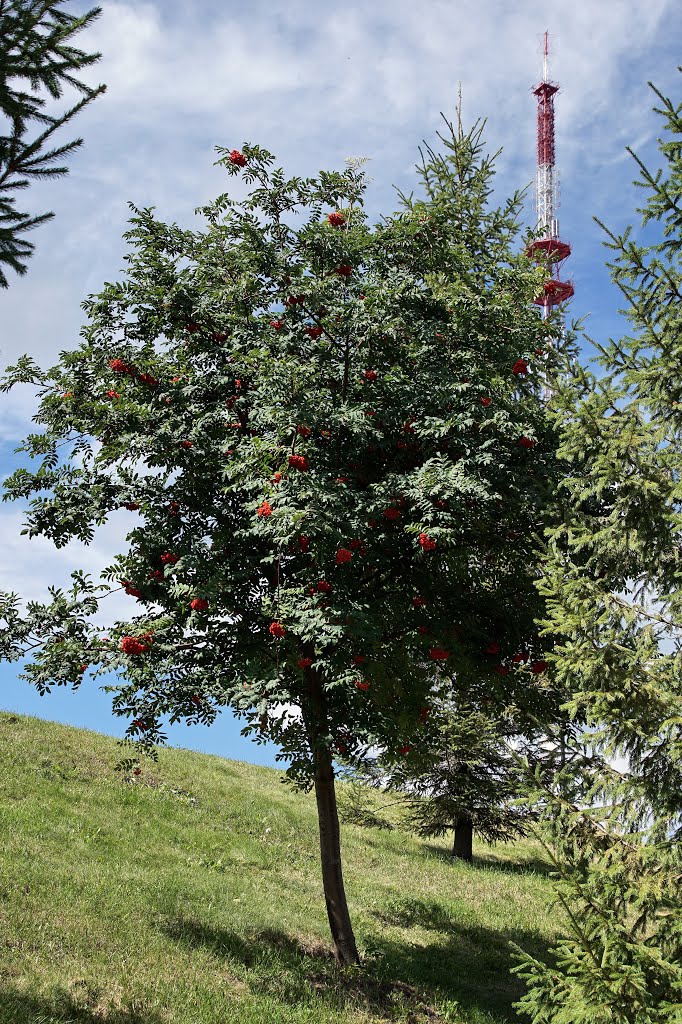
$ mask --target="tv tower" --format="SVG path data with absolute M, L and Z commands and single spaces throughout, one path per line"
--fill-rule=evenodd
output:
M 560 280 L 560 268 L 571 252 L 571 245 L 560 240 L 557 213 L 559 202 L 558 182 L 555 167 L 554 95 L 559 91 L 559 86 L 551 82 L 548 75 L 549 40 L 547 30 L 544 34 L 543 61 L 543 79 L 533 91 L 538 103 L 537 122 L 537 180 L 536 193 L 537 227 L 542 236 L 529 245 L 528 255 L 540 262 L 544 263 L 551 275 L 544 285 L 543 290 L 533 301 L 542 308 L 543 319 L 548 318 L 551 308 L 574 295 L 573 283 Z

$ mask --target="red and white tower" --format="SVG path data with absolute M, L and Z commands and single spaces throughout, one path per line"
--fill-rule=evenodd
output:
M 543 53 L 543 79 L 533 91 L 538 103 L 537 122 L 537 179 L 536 192 L 537 226 L 542 235 L 529 246 L 528 255 L 546 265 L 551 276 L 545 283 L 542 293 L 533 301 L 542 308 L 543 318 L 547 318 L 552 307 L 571 297 L 574 293 L 573 283 L 559 279 L 561 267 L 571 252 L 571 245 L 560 240 L 557 213 L 559 203 L 558 184 L 555 166 L 555 132 L 554 97 L 560 87 L 549 80 L 548 73 L 549 40 L 545 31 Z

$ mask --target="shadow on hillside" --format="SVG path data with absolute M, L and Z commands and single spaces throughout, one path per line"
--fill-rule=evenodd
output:
M 511 861 L 497 857 L 494 853 L 475 854 L 470 867 L 510 874 L 526 874 L 533 873 L 548 876 L 553 869 L 549 861 L 537 857 L 518 862 Z M 452 865 L 466 865 L 463 861 L 453 858 L 450 851 L 434 844 L 424 844 L 424 850 L 434 857 Z
M 456 1001 L 463 1007 L 489 1012 L 510 1020 L 515 1018 L 511 1004 L 523 994 L 522 982 L 508 972 L 513 964 L 509 942 L 514 941 L 534 956 L 545 958 L 548 947 L 537 934 L 513 929 L 501 932 L 454 923 L 435 902 L 410 900 L 406 921 L 396 914 L 390 921 L 403 927 L 419 924 L 438 933 L 428 945 L 414 945 L 383 930 L 368 936 L 372 951 L 360 969 L 342 970 L 336 962 L 330 945 L 320 942 L 308 944 L 276 929 L 265 929 L 245 936 L 191 919 L 173 918 L 162 927 L 165 934 L 189 948 L 204 947 L 217 957 L 229 961 L 232 968 L 254 993 L 269 995 L 289 1004 L 308 1004 L 313 996 L 334 1008 L 359 1007 L 380 1018 L 408 1010 L 408 1019 L 415 1024 L 441 1021 L 433 1003 L 443 999 Z
M 452 915 L 439 903 L 435 901 L 409 897 L 405 897 L 393 902 L 392 907 L 368 911 L 383 924 L 399 927 L 403 929 L 416 926 L 429 930 L 442 932 L 449 931 L 453 926 Z
M 43 998 L 8 989 L 0 984 L 0 1024 L 102 1024 L 104 1019 L 109 1024 L 162 1024 L 162 1019 L 152 1011 L 129 1011 L 124 1009 L 106 1007 L 104 1014 L 101 1006 L 85 1006 L 81 1003 L 74 1001 L 68 993 L 60 992 L 51 999 Z
M 386 933 L 374 937 L 374 949 L 379 953 L 382 964 L 382 973 L 405 980 L 427 992 L 438 993 L 460 1004 L 463 1009 L 483 1011 L 511 1020 L 518 1019 L 511 1005 L 524 994 L 524 984 L 510 971 L 516 962 L 509 944 L 513 942 L 539 960 L 548 960 L 549 944 L 537 933 L 511 928 L 501 931 L 450 921 L 440 912 L 440 917 L 434 914 L 428 925 L 430 907 L 424 906 L 418 916 L 414 914 L 414 922 L 433 931 L 433 940 L 426 945 L 415 945 Z

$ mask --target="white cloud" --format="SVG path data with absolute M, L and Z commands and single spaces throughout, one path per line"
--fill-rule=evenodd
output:
M 548 17 L 545 3 L 503 4 L 498 0 L 429 0 L 417 6 L 407 0 L 337 3 L 296 0 L 276 11 L 264 0 L 242 6 L 197 0 L 192 4 L 109 0 L 100 19 L 79 44 L 104 53 L 90 78 L 107 82 L 108 92 L 85 111 L 73 128 L 87 140 L 65 180 L 35 184 L 23 198 L 36 210 L 55 209 L 56 219 L 32 235 L 38 249 L 25 278 L 12 280 L 10 290 L 1 294 L 0 369 L 27 351 L 44 367 L 56 363 L 60 349 L 75 349 L 84 317 L 79 305 L 87 295 L 122 275 L 129 202 L 157 206 L 160 217 L 198 226 L 193 209 L 236 182 L 214 166 L 214 144 L 234 146 L 246 139 L 269 147 L 291 173 L 313 173 L 320 167 L 341 167 L 348 153 L 371 156 L 370 213 L 394 206 L 393 183 L 411 189 L 418 144 L 440 127 L 439 110 L 454 117 L 458 81 L 462 82 L 465 123 L 486 115 L 490 148 L 506 147 L 500 163 L 499 191 L 508 192 L 532 179 L 534 172 L 534 99 L 530 91 L 540 72 L 540 38 Z M 672 84 L 682 15 L 674 0 L 633 4 L 624 0 L 578 0 L 551 17 L 552 75 L 563 86 L 557 100 L 558 158 L 565 193 L 561 216 L 575 251 L 570 263 L 580 284 L 575 311 L 619 305 L 604 275 L 598 234 L 589 217 L 620 211 L 633 170 L 623 159 L 625 142 L 649 148 L 660 127 L 651 114 L 646 78 Z M 0 396 L 0 440 L 18 439 L 31 429 L 36 404 L 29 387 Z M 0 537 L 12 545 L 14 522 L 2 517 Z M 611 327 L 615 318 L 605 314 L 596 322 Z
M 119 510 L 108 522 L 96 532 L 93 542 L 89 546 L 75 540 L 59 550 L 47 538 L 22 536 L 20 532 L 25 523 L 25 515 L 20 511 L 6 507 L 0 509 L 0 536 L 3 542 L 3 558 L 0 564 L 0 591 L 18 593 L 23 602 L 31 601 L 46 602 L 50 600 L 48 587 L 53 586 L 67 590 L 72 584 L 70 573 L 79 569 L 89 573 L 95 583 L 100 583 L 100 573 L 113 559 L 116 554 L 126 550 L 125 534 L 134 526 L 134 514 Z M 109 628 L 117 619 L 126 620 L 140 613 L 142 606 L 121 591 L 116 591 L 102 601 L 95 622 Z
M 127 117 L 141 123 L 148 123 L 150 112 L 157 108 L 171 109 L 175 115 L 187 114 L 193 117 L 215 113 L 227 104 L 261 93 L 271 94 L 297 85 L 297 63 L 292 53 L 283 55 L 274 35 L 263 32 L 264 24 L 255 25 L 226 12 L 213 21 L 198 17 L 191 27 L 176 19 L 162 19 L 160 6 L 152 3 L 127 3 L 111 2 L 105 6 L 103 15 L 89 33 L 89 45 L 103 53 L 105 61 L 90 70 L 88 77 L 93 84 L 105 76 L 109 93 L 104 103 L 124 109 Z M 100 74 L 106 66 L 106 76 Z

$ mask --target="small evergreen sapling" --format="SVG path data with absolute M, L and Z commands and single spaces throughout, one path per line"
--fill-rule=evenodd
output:
M 488 843 L 505 842 L 526 834 L 534 812 L 520 798 L 526 793 L 525 780 L 518 763 L 521 749 L 546 774 L 555 759 L 554 745 L 547 741 L 547 732 L 562 727 L 558 696 L 548 686 L 540 702 L 538 689 L 533 689 L 531 716 L 524 715 L 524 707 L 505 706 L 484 696 L 477 708 L 468 697 L 433 696 L 419 714 L 423 725 L 420 744 L 411 757 L 399 760 L 380 754 L 350 774 L 357 780 L 389 792 L 402 794 L 402 802 L 407 811 L 404 822 L 423 838 L 453 833 L 452 857 L 471 861 L 473 857 L 472 842 L 474 832 Z M 458 684 L 448 681 L 450 695 Z
M 507 752 L 506 743 L 510 738 L 503 722 L 496 721 L 489 711 L 475 710 L 462 702 L 454 707 L 437 706 L 427 727 L 425 740 L 420 746 L 419 754 L 406 763 L 395 765 L 389 773 L 389 787 L 407 791 L 406 801 L 410 810 L 408 822 L 421 837 L 441 836 L 451 831 L 453 835 L 452 857 L 469 861 L 473 859 L 472 841 L 474 832 L 487 842 L 507 841 L 525 834 L 528 809 L 510 802 L 519 795 L 514 761 Z

